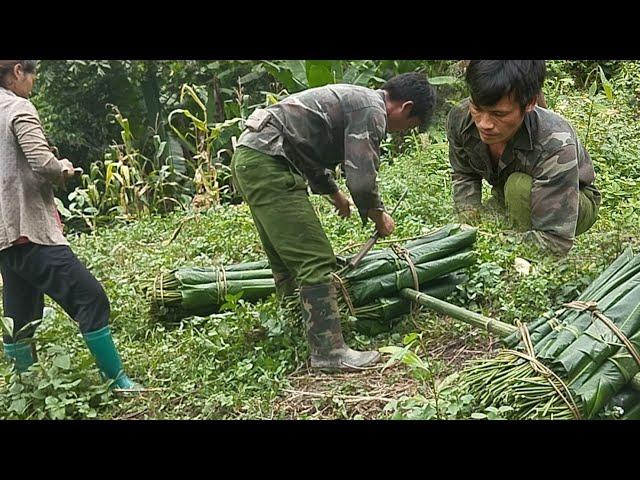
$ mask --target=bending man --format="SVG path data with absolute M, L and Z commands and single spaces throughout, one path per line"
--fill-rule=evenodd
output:
M 335 286 L 331 276 L 337 267 L 335 254 L 308 198 L 308 185 L 314 193 L 329 195 L 340 216 L 347 218 L 350 214 L 350 201 L 340 190 L 331 175 L 338 164 L 343 168 L 347 186 L 364 224 L 371 218 L 381 236 L 387 236 L 394 231 L 394 221 L 385 211 L 377 187 L 377 173 L 379 166 L 379 147 L 386 133 L 427 125 L 435 105 L 435 92 L 424 75 L 413 72 L 394 77 L 377 90 L 352 85 L 338 84 L 311 89 L 290 96 L 275 105 L 255 111 L 246 122 L 247 129 L 241 136 L 231 164 L 235 184 L 249 206 L 263 246 L 269 260 L 279 295 L 291 294 L 299 286 L 301 305 L 310 352 L 312 368 L 335 369 L 350 369 L 369 365 L 378 361 L 380 355 L 376 351 L 359 352 L 346 347 L 342 333 Z

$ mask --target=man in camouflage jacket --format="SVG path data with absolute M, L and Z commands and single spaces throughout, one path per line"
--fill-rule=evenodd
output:
M 345 218 L 350 215 L 350 200 L 339 189 L 332 175 L 339 164 L 344 172 L 347 187 L 363 222 L 372 219 L 381 236 L 392 234 L 395 222 L 385 211 L 378 190 L 379 147 L 387 132 L 399 131 L 427 124 L 435 103 L 435 93 L 424 75 L 413 72 L 394 77 L 378 90 L 343 84 L 328 85 L 294 94 L 267 108 L 257 110 L 247 119 L 246 129 L 240 137 L 231 164 L 233 180 L 249 207 L 273 273 L 278 296 L 290 295 L 298 286 L 313 368 L 332 369 L 351 369 L 370 365 L 379 359 L 378 352 L 358 352 L 347 347 L 343 339 L 337 302 L 337 294 L 332 275 L 338 266 L 331 245 L 308 198 L 308 186 L 314 193 L 328 195 L 340 215 Z
M 475 60 L 470 62 L 466 72 L 466 81 L 470 90 L 470 97 L 451 110 L 447 120 L 447 134 L 449 142 L 449 157 L 452 170 L 453 196 L 456 208 L 464 219 L 474 218 L 481 206 L 482 178 L 493 186 L 493 196 L 498 203 L 506 208 L 509 215 L 519 228 L 525 231 L 523 239 L 563 255 L 572 247 L 575 237 L 589 229 L 596 220 L 601 198 L 600 193 L 594 184 L 595 174 L 591 159 L 570 123 L 558 114 L 535 105 L 545 77 L 545 62 L 540 60 Z

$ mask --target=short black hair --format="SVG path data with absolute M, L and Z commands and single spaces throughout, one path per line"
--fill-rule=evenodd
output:
M 541 91 L 546 73 L 545 60 L 472 60 L 467 67 L 465 79 L 470 91 L 470 95 L 473 103 L 479 106 L 488 106 L 493 105 L 506 95 L 512 95 L 523 110 L 532 101 L 536 98 Z
M 391 100 L 398 101 L 412 101 L 414 102 L 411 112 L 412 117 L 418 116 L 420 118 L 421 128 L 423 130 L 428 126 L 431 120 L 435 106 L 437 97 L 435 88 L 429 84 L 426 75 L 418 72 L 408 72 L 393 77 L 384 84 L 381 89 L 387 91 Z

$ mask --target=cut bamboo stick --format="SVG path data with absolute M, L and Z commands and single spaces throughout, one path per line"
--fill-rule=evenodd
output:
M 482 315 L 471 311 L 409 288 L 405 288 L 400 291 L 400 296 L 407 299 L 414 301 L 421 305 L 443 314 L 476 327 L 484 329 L 503 338 L 515 332 L 518 327 Z M 640 374 L 636 374 L 632 379 L 629 384 L 634 390 L 640 391 Z

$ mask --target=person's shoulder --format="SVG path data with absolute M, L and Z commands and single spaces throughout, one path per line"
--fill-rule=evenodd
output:
M 10 99 L 8 106 L 15 116 L 21 114 L 28 114 L 38 116 L 37 110 L 33 103 L 29 99 L 15 95 L 15 96 Z
M 561 115 L 551 110 L 536 106 L 533 112 L 535 115 L 537 131 L 536 134 L 536 140 L 544 150 L 556 150 L 568 145 L 574 145 L 576 142 L 576 133 L 574 128 L 570 122 Z
M 346 113 L 352 112 L 363 109 L 369 109 L 378 110 L 382 113 L 386 112 L 383 94 L 381 90 L 376 90 L 361 86 L 349 84 L 334 84 L 329 87 L 340 99 L 343 104 L 343 107 Z
M 344 92 L 348 94 L 359 96 L 368 96 L 380 91 L 367 87 L 358 85 L 343 83 L 338 83 L 334 84 L 330 84 L 325 86 L 325 88 Z
M 548 130 L 550 131 L 555 129 L 560 130 L 573 130 L 573 127 L 567 119 L 558 113 L 546 108 L 537 106 L 533 109 L 538 118 L 538 122 L 541 129 Z

